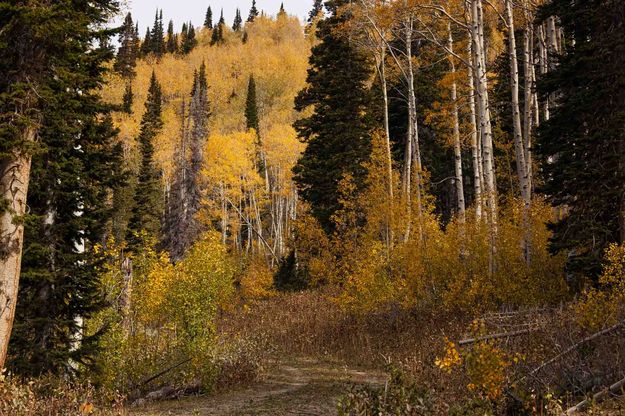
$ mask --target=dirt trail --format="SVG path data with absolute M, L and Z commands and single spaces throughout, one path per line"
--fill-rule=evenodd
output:
M 344 367 L 336 363 L 307 360 L 295 360 L 271 366 L 263 380 L 247 388 L 226 392 L 212 396 L 187 398 L 181 400 L 154 404 L 133 411 L 131 415 L 142 416 L 181 415 L 300 415 L 335 415 L 337 400 L 354 384 L 383 384 L 385 379 L 384 374 Z

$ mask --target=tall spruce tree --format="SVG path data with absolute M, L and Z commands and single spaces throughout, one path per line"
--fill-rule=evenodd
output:
M 122 111 L 123 111 L 128 114 L 132 114 L 132 107 L 134 99 L 134 97 L 132 89 L 132 84 L 133 83 L 129 82 L 126 85 L 124 95 L 123 94 Z
M 140 55 L 144 57 L 151 53 L 152 51 L 152 47 L 151 32 L 150 27 L 148 27 L 140 49 Z
M 209 5 L 206 14 L 204 23 L 204 27 L 208 29 L 213 29 L 212 10 L 210 6 Z
M 552 226 L 553 232 L 552 249 L 556 252 L 564 250 L 569 252 L 569 276 L 596 277 L 600 272 L 601 259 L 605 248 L 611 243 L 625 243 L 625 115 L 625 42 L 625 2 L 612 0 L 588 0 L 583 2 L 570 0 L 554 0 L 542 8 L 542 16 L 559 16 L 566 41 L 566 51 L 559 59 L 559 65 L 539 83 L 542 93 L 557 97 L 550 119 L 541 125 L 536 150 L 542 162 L 544 181 L 543 191 L 548 195 L 554 205 L 567 207 L 567 214 Z
M 167 36 L 166 51 L 173 54 L 178 52 L 178 40 L 174 30 L 174 25 L 173 20 L 170 20 L 168 26 L 167 32 Z
M 33 6 L 33 2 L 13 2 L 11 7 L 4 6 L 0 22 L 3 28 L 0 40 L 0 66 L 3 76 L 0 82 L 0 106 L 3 115 L 7 104 L 19 97 L 22 104 L 31 106 L 28 117 L 36 116 L 38 133 L 37 150 L 32 160 L 28 200 L 28 212 L 24 219 L 26 231 L 22 270 L 15 325 L 10 344 L 8 368 L 24 375 L 36 375 L 47 372 L 60 373 L 71 369 L 71 363 L 89 363 L 94 353 L 96 337 L 88 337 L 81 333 L 79 318 L 88 318 L 102 306 L 98 276 L 98 265 L 89 251 L 91 247 L 102 240 L 110 212 L 107 203 L 110 192 L 121 177 L 117 171 L 121 155 L 109 113 L 110 109 L 100 98 L 99 89 L 104 84 L 109 61 L 115 58 L 113 50 L 105 46 L 110 31 L 101 29 L 117 11 L 117 1 L 81 2 L 59 0 L 50 4 Z M 9 146 L 16 145 L 10 140 L 17 131 L 2 124 L 0 146 L 0 169 L 4 165 Z M 20 95 L 20 77 L 29 78 L 29 89 L 36 89 L 38 99 L 25 101 Z M 16 120 L 16 106 L 11 105 L 12 119 Z M 4 366 L 4 357 L 0 357 L 0 366 Z M 20 126 L 11 121 L 12 128 Z
M 221 15 L 221 16 L 217 24 L 212 33 L 210 45 L 217 45 L 223 43 L 224 37 L 224 32 L 225 20 L 223 14 L 223 10 L 222 8 Z
M 242 29 L 242 23 L 243 23 L 240 11 L 237 7 L 234 20 L 233 25 L 232 27 L 233 31 L 238 32 Z
M 135 76 L 136 61 L 138 57 L 137 43 L 135 27 L 130 13 L 128 13 L 125 18 L 119 37 L 119 47 L 116 59 L 114 65 L 114 70 L 119 73 L 122 77 L 131 78 Z
M 307 80 L 308 86 L 296 96 L 296 109 L 300 112 L 312 107 L 312 114 L 296 122 L 295 127 L 300 137 L 308 145 L 294 169 L 295 179 L 304 200 L 310 203 L 313 215 L 318 219 L 326 231 L 330 232 L 334 229 L 331 217 L 340 208 L 338 183 L 348 174 L 354 178 L 357 186 L 361 185 L 366 172 L 363 163 L 367 161 L 371 150 L 370 134 L 374 124 L 368 112 L 372 104 L 372 96 L 367 86 L 372 72 L 371 64 L 364 54 L 345 37 L 339 35 L 336 29 L 345 23 L 349 16 L 338 11 L 339 7 L 346 4 L 347 0 L 336 0 L 326 3 L 331 15 L 319 23 L 317 34 L 320 43 L 311 50 Z
M 248 130 L 253 128 L 258 136 L 260 132 L 259 129 L 259 119 L 257 103 L 256 84 L 255 80 L 253 75 L 250 75 L 248 86 L 245 109 L 246 127 Z
M 163 14 L 162 9 L 156 12 L 155 20 L 150 39 L 151 39 L 151 43 L 150 52 L 154 53 L 158 58 L 162 57 L 166 50 L 164 35 Z
M 281 3 L 280 8 L 278 13 L 278 17 L 282 17 L 286 16 L 286 12 L 284 7 L 284 3 Z
M 193 24 L 190 21 L 186 27 L 186 32 L 183 27 L 183 33 L 186 33 L 182 41 L 180 49 L 183 54 L 187 54 L 191 52 L 197 45 L 197 41 L 195 31 Z
M 313 6 L 312 10 L 310 11 L 308 19 L 308 23 L 312 23 L 315 19 L 323 13 L 323 0 L 315 0 Z
M 187 105 L 184 99 L 181 110 L 181 136 L 175 159 L 175 169 L 173 177 L 171 190 L 168 196 L 166 214 L 164 219 L 163 246 L 170 254 L 173 261 L 179 261 L 196 240 L 202 230 L 196 216 L 200 209 L 201 203 L 200 175 L 203 159 L 203 149 L 208 133 L 208 123 L 210 115 L 210 104 L 208 100 L 208 86 L 206 78 L 206 67 L 204 61 L 200 68 L 199 73 L 195 70 L 190 102 L 187 116 Z
M 256 0 L 252 0 L 252 4 L 247 20 L 247 22 L 253 22 L 259 15 L 258 8 L 257 10 L 256 4 Z
M 126 240 L 131 251 L 139 248 L 142 243 L 141 234 L 145 233 L 152 238 L 160 238 L 161 221 L 163 204 L 161 173 L 154 159 L 154 140 L 163 127 L 162 114 L 162 94 L 160 85 L 157 80 L 154 71 L 151 77 L 147 98 L 145 104 L 145 111 L 141 121 L 141 128 L 138 138 L 141 156 L 141 163 L 138 174 L 138 180 L 135 192 L 134 205 L 128 226 Z

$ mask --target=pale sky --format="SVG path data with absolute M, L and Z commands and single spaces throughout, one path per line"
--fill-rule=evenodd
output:
M 163 16 L 166 27 L 171 18 L 174 22 L 176 31 L 180 30 L 182 23 L 191 20 L 196 27 L 203 24 L 208 6 L 212 7 L 214 24 L 219 18 L 219 13 L 223 7 L 226 24 L 231 27 L 236 8 L 240 8 L 243 20 L 247 20 L 252 0 L 125 0 L 126 5 L 122 7 L 123 14 L 130 10 L 134 21 L 139 21 L 140 29 L 140 35 L 143 36 L 147 26 L 152 26 L 156 8 L 163 9 Z M 268 15 L 276 15 L 280 8 L 280 4 L 283 3 L 288 14 L 299 16 L 303 20 L 312 8 L 313 0 L 256 0 L 258 11 L 264 11 Z

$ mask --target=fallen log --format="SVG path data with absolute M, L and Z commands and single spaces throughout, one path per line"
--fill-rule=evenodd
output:
M 515 337 L 537 331 L 540 328 L 526 328 L 526 329 L 508 332 L 505 332 L 487 335 L 474 338 L 465 339 L 458 342 L 458 346 L 464 346 L 487 340 L 505 338 Z
M 591 403 L 592 402 L 599 403 L 607 398 L 612 395 L 623 394 L 623 389 L 625 389 L 625 377 L 623 379 L 615 383 L 601 391 L 592 396 L 592 400 L 590 399 L 586 399 L 574 406 L 570 408 L 565 412 L 567 416 L 573 415 L 579 412 L 586 410 Z

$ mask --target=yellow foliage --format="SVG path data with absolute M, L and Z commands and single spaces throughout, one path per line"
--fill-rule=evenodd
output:
M 240 282 L 241 289 L 243 296 L 247 299 L 256 299 L 265 298 L 271 296 L 275 293 L 272 289 L 273 283 L 273 273 L 267 264 L 264 258 L 254 257 L 250 263 L 246 268 Z
M 613 244 L 606 249 L 604 257 L 604 268 L 599 280 L 600 289 L 591 289 L 586 291 L 581 301 L 574 305 L 575 312 L 578 320 L 582 326 L 590 330 L 596 331 L 606 326 L 613 325 L 621 316 L 625 302 L 625 246 Z
M 455 343 L 447 339 L 446 339 L 445 343 L 446 343 L 445 355 L 441 358 L 437 358 L 434 363 L 443 371 L 449 374 L 453 371 L 454 368 L 462 364 L 462 359 Z

